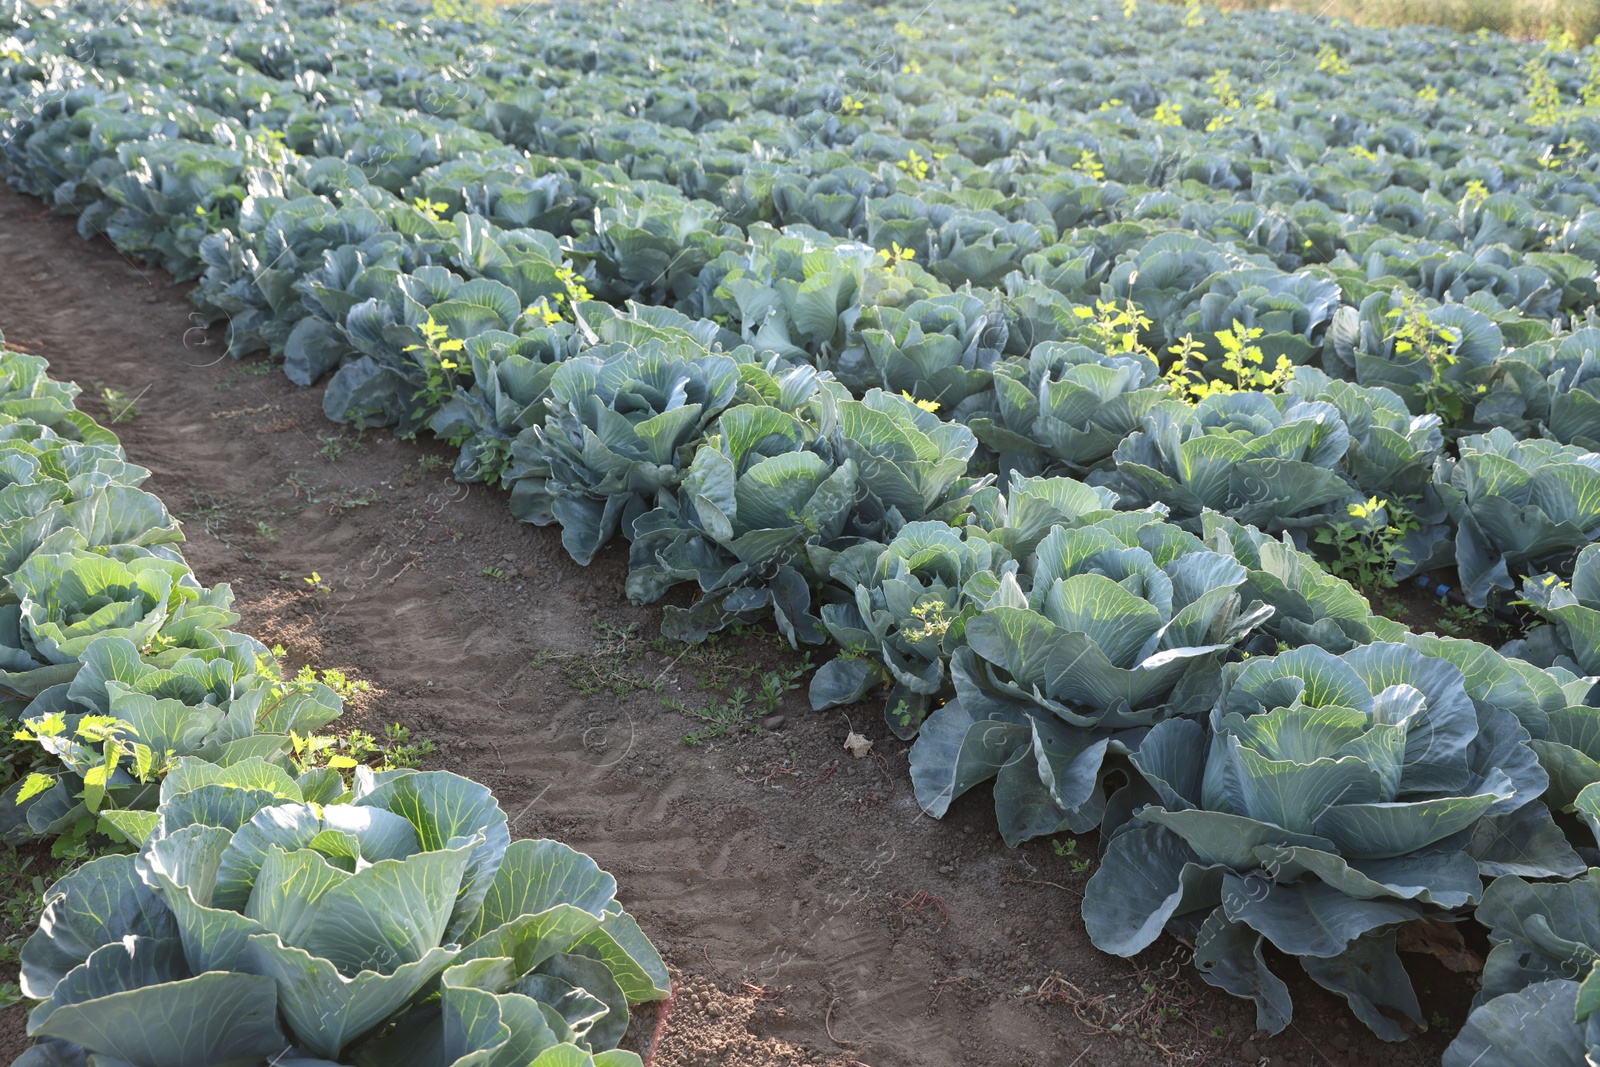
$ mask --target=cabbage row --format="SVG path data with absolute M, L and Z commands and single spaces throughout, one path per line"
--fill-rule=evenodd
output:
M 694 641 L 732 623 L 771 618 L 792 643 L 837 647 L 811 685 L 816 708 L 881 697 L 889 729 L 909 740 L 916 797 L 931 815 L 986 784 L 1007 841 L 1099 829 L 1104 859 L 1083 901 L 1091 938 L 1106 951 L 1133 955 L 1167 930 L 1192 938 L 1206 981 L 1254 1001 L 1264 1030 L 1287 1027 L 1293 1006 L 1263 951 L 1271 943 L 1389 1040 L 1425 1023 L 1395 947 L 1408 924 L 1482 918 L 1507 964 L 1450 1054 L 1528 1060 L 1508 1022 L 1538 1008 L 1556 1062 L 1581 1062 L 1589 1013 L 1582 983 L 1600 949 L 1579 908 L 1518 933 L 1494 906 L 1528 884 L 1584 897 L 1600 778 L 1594 690 L 1600 477 L 1594 305 L 1600 226 L 1588 53 L 1546 51 L 1525 69 L 1512 44 L 1261 16 L 1179 27 L 1181 11 L 983 11 L 811 10 L 551 7 L 533 33 L 396 3 L 382 8 L 195 3 L 119 17 L 95 4 L 10 17 L 8 181 L 185 279 L 236 355 L 267 349 L 341 421 L 436 434 L 461 445 L 457 477 L 503 485 L 517 518 L 560 526 L 566 550 L 583 563 L 619 536 L 629 542 L 628 596 L 648 604 L 691 582 L 699 598 L 665 608 L 665 631 Z M 1453 566 L 1471 604 L 1518 591 L 1548 622 L 1505 650 L 1406 632 L 1307 555 L 1308 533 L 1376 497 L 1414 516 L 1399 575 Z M 1263 391 L 1226 368 L 1243 335 L 1275 380 Z M 1558 986 L 1538 977 L 1523 940 L 1567 964 Z M 177 877 L 150 890 L 207 907 Z M 1194 375 L 1175 391 L 1171 345 Z M 1263 73 L 1214 70 L 1217 53 Z
M 257 641 L 226 628 L 237 621 L 228 587 L 201 588 L 175 548 L 183 536 L 158 499 L 138 488 L 150 472 L 128 462 L 114 435 L 74 408 L 77 386 L 48 379 L 45 360 L 0 349 L 0 535 L 5 602 L 0 608 L 0 691 L 6 720 L 39 743 L 45 769 L 22 777 L 0 799 L 6 841 L 77 831 L 86 820 L 133 850 L 89 860 L 49 887 L 41 921 L 21 952 L 21 991 L 36 1002 L 26 1026 L 38 1043 L 16 1062 L 27 1067 L 99 1064 L 175 1067 L 384 1063 L 422 1067 L 513 1062 L 541 1067 L 639 1067 L 638 1056 L 614 1050 L 628 1025 L 630 1004 L 665 997 L 669 982 L 662 959 L 615 898 L 616 882 L 588 857 L 554 841 L 510 841 L 506 817 L 487 788 L 452 773 L 356 770 L 352 784 L 318 752 L 315 736 L 341 714 L 341 698 L 321 682 L 282 678 L 275 657 Z
M 42 744 L 61 764 L 48 778 L 19 779 L 0 800 L 0 823 L 8 840 L 67 832 L 111 798 L 113 806 L 154 806 L 154 786 L 138 780 L 156 753 L 199 755 L 219 763 L 248 758 L 284 759 L 295 735 L 318 732 L 340 715 L 341 701 L 327 686 L 314 682 L 283 689 L 267 647 L 226 627 L 237 621 L 229 587 L 202 588 L 176 549 L 182 532 L 157 498 L 139 488 L 150 472 L 128 462 L 114 435 L 74 408 L 77 386 L 50 380 L 43 359 L 5 351 L 0 366 L 5 440 L 4 607 L 0 607 L 0 639 L 4 664 L 0 688 L 8 721 L 38 722 Z M 112 733 L 101 747 L 95 719 L 120 718 L 147 749 L 137 766 Z

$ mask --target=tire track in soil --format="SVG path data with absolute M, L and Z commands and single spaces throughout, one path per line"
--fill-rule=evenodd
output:
M 586 569 L 567 558 L 556 531 L 515 522 L 502 494 L 448 479 L 452 449 L 396 440 L 388 430 L 343 435 L 340 454 L 326 458 L 341 430 L 322 416 L 319 394 L 225 357 L 219 331 L 198 328 L 184 286 L 76 233 L 72 222 L 40 211 L 39 201 L 0 189 L 0 328 L 12 347 L 49 358 L 54 375 L 136 399 L 137 415 L 114 426 L 132 461 L 152 469 L 148 485 L 185 523 L 187 560 L 205 583 L 231 582 L 245 631 L 286 648 L 290 666 L 340 667 L 370 681 L 375 691 L 347 712 L 348 723 L 376 733 L 395 720 L 440 746 L 424 765 L 465 773 L 494 787 L 519 836 L 556 835 L 618 876 L 620 898 L 663 952 L 681 986 L 655 1066 L 992 1067 L 1160 1063 L 1163 1057 L 1125 1035 L 1089 1036 L 1069 1003 L 1038 1004 L 1027 995 L 1051 972 L 1131 1006 L 1142 995 L 1130 964 L 1094 952 L 1076 915 L 1082 882 L 1042 841 L 1010 851 L 995 837 L 987 795 L 963 798 L 942 823 L 922 817 L 911 795 L 904 746 L 882 731 L 876 706 L 848 709 L 885 759 L 850 760 L 841 750 L 846 718 L 807 713 L 803 691 L 787 695 L 780 731 L 688 748 L 679 739 L 693 726 L 651 695 L 581 694 L 555 669 L 530 666 L 539 651 L 590 654 L 595 621 L 658 633 L 659 610 L 630 607 L 623 593 L 626 553 L 615 545 Z M 1294 1032 L 1258 1046 L 1277 1063 L 1352 1067 L 1437 1062 L 1437 1051 L 1388 1047 L 1339 1023 L 1343 1006 L 1295 986 L 1305 1034 L 1348 1036 L 1348 1053 L 1326 1051 Z M 1221 1041 L 1176 1020 L 1160 1036 L 1194 1054 L 1182 1062 L 1236 1063 L 1252 1028 L 1247 1007 L 1199 984 L 1191 1014 L 1223 1029 Z M 0 1055 L 21 1053 L 22 1008 L 0 1012 Z M 624 1046 L 645 1052 L 656 1011 L 641 1008 Z M 788 758 L 799 772 L 765 787 L 752 778 Z M 920 892 L 939 899 L 948 912 L 903 906 Z M 1167 941 L 1141 963 L 1153 969 L 1176 948 Z M 318 594 L 302 579 L 316 572 L 331 591 Z M 667 661 L 650 652 L 642 660 L 652 675 Z M 447 462 L 424 476 L 418 470 L 429 455 Z M 771 662 L 793 667 L 796 656 L 766 651 Z M 98 418 L 104 409 L 87 395 L 79 403 Z M 504 570 L 506 581 L 481 576 L 485 566 Z

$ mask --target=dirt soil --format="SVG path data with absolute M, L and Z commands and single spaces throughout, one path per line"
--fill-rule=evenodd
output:
M 663 706 L 663 696 L 697 709 L 760 679 L 741 670 L 796 670 L 801 658 L 758 634 L 687 652 L 658 643 L 660 609 L 631 607 L 624 596 L 625 550 L 616 545 L 584 568 L 562 551 L 557 531 L 515 522 L 501 493 L 451 481 L 445 446 L 343 431 L 322 416 L 319 390 L 297 388 L 265 363 L 236 363 L 192 316 L 186 286 L 77 235 L 72 222 L 41 212 L 38 201 L 0 190 L 0 325 L 10 346 L 49 358 L 54 374 L 85 387 L 84 407 L 101 418 L 133 406 L 115 426 L 132 460 L 153 470 L 147 486 L 185 521 L 187 559 L 205 583 L 231 583 L 244 630 L 285 648 L 290 667 L 338 668 L 371 683 L 342 723 L 379 735 L 393 722 L 437 746 L 422 764 L 470 775 L 495 789 L 517 836 L 555 836 L 592 855 L 618 878 L 621 898 L 670 962 L 678 988 L 668 1011 L 642 1006 L 625 1043 L 655 1067 L 987 1067 L 1176 1064 L 1371 1067 L 1437 1063 L 1444 1042 L 1437 1030 L 1400 1047 L 1377 1042 L 1334 996 L 1292 977 L 1297 1021 L 1279 1038 L 1254 1037 L 1252 1008 L 1205 985 L 1170 938 L 1136 961 L 1108 957 L 1090 947 L 1077 912 L 1086 876 L 1048 841 L 1008 850 L 997 837 L 988 793 L 969 793 L 942 822 L 922 815 L 910 791 L 906 745 L 885 733 L 877 705 L 811 714 L 801 685 L 762 726 L 686 745 L 683 738 L 705 724 Z M 1470 994 L 1459 980 L 1415 966 L 1425 1011 L 1459 1026 Z M 23 1008 L 0 1012 L 0 1063 L 21 1053 Z M 866 758 L 851 758 L 841 746 L 852 726 L 875 742 Z

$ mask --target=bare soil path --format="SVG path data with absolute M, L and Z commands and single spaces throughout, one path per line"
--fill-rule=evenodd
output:
M 54 373 L 133 408 L 115 427 L 132 459 L 154 471 L 148 487 L 185 521 L 188 560 L 205 583 L 231 582 L 246 631 L 285 648 L 290 664 L 342 669 L 371 683 L 348 722 L 378 736 L 392 722 L 437 745 L 423 764 L 468 774 L 494 787 L 519 836 L 559 836 L 618 876 L 621 898 L 664 953 L 680 984 L 654 1067 L 990 1067 L 1186 1063 L 1361 1067 L 1438 1063 L 1439 1041 L 1390 1048 L 1367 1036 L 1329 996 L 1296 983 L 1297 1026 L 1273 1041 L 1253 1041 L 1249 1008 L 1202 985 L 1173 941 L 1138 961 L 1113 960 L 1091 949 L 1076 912 L 1085 877 L 1044 841 L 1011 851 L 996 838 L 987 795 L 965 797 L 942 823 L 922 816 L 910 792 L 905 745 L 885 735 L 875 706 L 818 716 L 807 711 L 803 690 L 789 693 L 772 728 L 685 744 L 681 738 L 704 725 L 661 706 L 661 694 L 700 707 L 741 684 L 740 668 L 794 669 L 800 658 L 760 637 L 737 638 L 709 651 L 654 648 L 660 611 L 630 607 L 624 596 L 625 553 L 615 547 L 586 569 L 566 557 L 556 532 L 513 521 L 500 493 L 451 481 L 449 449 L 341 430 L 322 416 L 319 391 L 298 389 L 265 364 L 235 363 L 191 316 L 185 286 L 76 235 L 72 222 L 41 213 L 38 201 L 0 190 L 0 329 L 13 347 L 49 358 Z M 0 1063 L 22 1051 L 20 1007 L 0 1014 Z M 877 742 L 869 758 L 852 760 L 841 748 L 850 724 Z M 646 1055 L 656 1013 L 642 1008 L 627 1045 Z M 1459 993 L 1444 1006 L 1460 1020 Z

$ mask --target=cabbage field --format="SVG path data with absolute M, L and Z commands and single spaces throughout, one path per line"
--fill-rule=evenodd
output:
M 1289 970 L 1342 998 L 1356 1024 L 1397 1043 L 1430 1029 L 1401 950 L 1425 935 L 1481 948 L 1473 1009 L 1444 1052 L 1445 1067 L 1592 1063 L 1600 1047 L 1600 48 L 1154 3 L 659 2 L 503 6 L 193 0 L 36 6 L 13 0 L 0 17 L 0 173 L 80 230 L 193 285 L 197 323 L 222 329 L 230 356 L 268 355 L 338 423 L 448 441 L 457 480 L 499 488 L 515 519 L 556 528 L 573 561 L 625 554 L 629 600 L 662 607 L 662 634 L 692 644 L 735 626 L 768 626 L 820 664 L 807 683 L 813 710 L 869 708 L 907 756 L 917 806 L 936 819 L 977 789 L 1005 843 L 1097 833 L 1081 918 L 1100 951 L 1128 958 L 1175 936 L 1205 982 L 1252 1002 L 1260 1031 L 1292 1026 Z M 590 860 L 553 842 L 510 844 L 488 790 L 442 771 L 375 779 L 300 764 L 289 711 L 259 712 L 265 649 L 228 636 L 227 597 L 186 585 L 173 524 L 99 427 L 69 421 L 93 459 L 28 404 L 4 399 L 13 459 L 2 460 L 0 683 L 11 714 L 59 766 L 11 788 L 10 840 L 55 834 L 115 800 L 101 827 L 140 851 L 93 860 L 63 881 L 23 962 L 37 1067 L 60 1064 L 379 1063 L 621 1065 L 628 1003 L 668 996 L 667 972 Z M 121 1042 L 104 1036 L 148 1010 L 236 1047 Z M 345 881 L 404 867 L 416 882 L 362 893 L 377 942 L 350 944 Z M 143 750 L 131 773 L 105 753 Z M 89 716 L 94 743 L 67 740 Z

